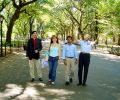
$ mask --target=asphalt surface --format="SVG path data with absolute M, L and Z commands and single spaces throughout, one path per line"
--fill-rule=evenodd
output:
M 76 67 L 75 76 L 73 80 L 73 83 L 68 86 L 65 85 L 64 74 L 64 66 L 62 60 L 57 69 L 57 78 L 55 84 L 56 85 L 49 85 L 47 84 L 48 80 L 48 67 L 43 69 L 42 68 L 43 76 L 43 82 L 39 82 L 37 77 L 34 83 L 30 82 L 29 68 L 28 64 L 28 60 L 25 56 L 25 52 L 24 51 L 20 52 L 14 52 L 14 54 L 8 56 L 3 59 L 0 59 L 0 100 L 120 100 L 120 57 L 114 55 L 106 54 L 108 53 L 101 51 L 103 50 L 96 50 L 91 53 L 91 63 L 89 69 L 88 77 L 87 82 L 87 86 L 85 87 L 75 85 L 78 83 L 77 74 L 77 66 L 74 67 Z M 44 54 L 45 48 L 44 49 L 41 55 L 42 55 Z

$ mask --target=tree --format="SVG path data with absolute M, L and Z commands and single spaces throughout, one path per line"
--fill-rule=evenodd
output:
M 0 12 L 2 12 L 5 7 L 10 3 L 10 0 L 1 0 L 0 5 Z
M 120 5 L 120 1 L 118 1 L 115 8 L 115 13 L 116 11 L 115 16 L 115 24 L 119 30 L 120 33 L 120 13 L 119 14 L 120 10 L 119 5 Z M 120 47 L 120 34 L 119 32 L 118 34 L 118 41 L 117 43 Z
M 95 1 L 91 0 L 92 1 L 88 0 L 79 0 L 81 1 L 77 0 L 79 1 L 70 0 L 68 0 L 72 2 L 67 2 L 67 4 L 66 8 L 65 8 L 68 14 L 69 14 L 69 19 L 70 17 L 71 21 L 76 23 L 78 28 L 78 33 L 79 31 L 78 37 L 79 39 L 79 33 L 82 37 L 83 40 L 84 36 L 84 33 L 86 33 L 88 28 L 88 25 L 89 27 L 92 23 L 93 24 L 95 18 L 94 17 L 94 11 L 95 13 L 94 9 L 92 12 L 92 10 L 94 6 L 93 4 L 95 4 Z
M 27 10 L 23 8 L 28 5 L 37 1 L 38 0 L 32 0 L 27 2 L 24 0 L 25 1 L 19 0 L 19 3 L 17 0 L 17 2 L 14 0 L 12 0 L 13 5 L 15 9 L 15 11 L 11 19 L 10 20 L 9 26 L 8 27 L 6 39 L 6 42 L 9 42 L 7 43 L 11 42 L 11 38 L 13 27 L 15 22 L 19 17 L 20 14 L 26 11 Z

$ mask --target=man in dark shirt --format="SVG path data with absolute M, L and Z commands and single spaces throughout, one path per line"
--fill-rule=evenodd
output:
M 39 81 L 42 81 L 42 74 L 40 64 L 40 52 L 42 49 L 42 44 L 40 39 L 38 38 L 37 37 L 37 33 L 38 32 L 34 31 L 31 33 L 31 37 L 28 41 L 27 46 L 27 56 L 29 59 L 30 73 L 31 78 L 31 82 L 33 82 L 35 79 L 34 71 L 34 67 L 38 68 L 37 69 L 37 73 L 39 78 Z

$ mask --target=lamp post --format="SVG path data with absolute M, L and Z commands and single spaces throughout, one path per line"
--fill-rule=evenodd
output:
M 2 36 L 2 25 L 4 17 L 1 15 L 0 14 L 0 18 L 1 30 L 1 56 L 3 56 L 3 49 Z

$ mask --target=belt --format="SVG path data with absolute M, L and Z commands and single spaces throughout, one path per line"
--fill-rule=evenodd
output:
M 81 52 L 81 54 L 89 54 L 91 53 Z
M 65 57 L 68 58 L 75 58 L 73 57 Z

